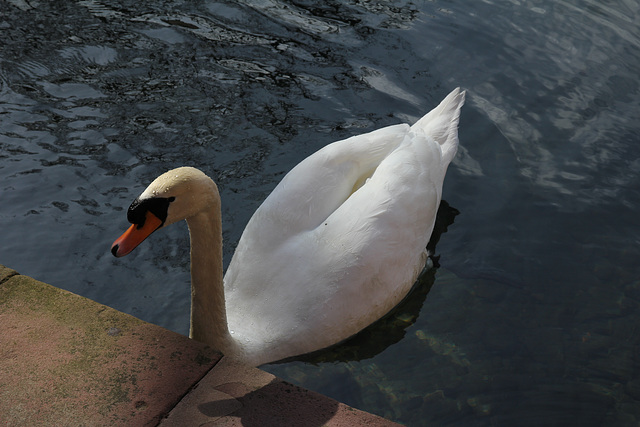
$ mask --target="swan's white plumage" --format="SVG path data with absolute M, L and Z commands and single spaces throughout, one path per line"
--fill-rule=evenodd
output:
M 304 160 L 288 173 L 254 214 L 244 231 L 224 278 L 224 296 L 228 328 L 234 344 L 210 343 L 230 355 L 256 365 L 324 348 L 350 337 L 388 312 L 407 294 L 427 261 L 426 247 L 432 232 L 446 171 L 457 150 L 458 142 L 457 131 L 460 109 L 464 102 L 464 93 L 457 88 L 443 100 L 441 104 L 411 127 L 405 124 L 391 126 L 330 144 Z M 166 182 L 147 192 L 169 196 Z M 192 222 L 188 220 L 193 239 Z

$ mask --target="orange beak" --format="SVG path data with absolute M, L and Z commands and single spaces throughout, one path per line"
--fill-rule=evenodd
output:
M 149 211 L 147 211 L 145 215 L 145 220 L 141 226 L 134 224 L 113 243 L 111 249 L 112 254 L 117 257 L 121 257 L 127 255 L 141 243 L 151 234 L 160 227 L 163 223 L 158 217 Z

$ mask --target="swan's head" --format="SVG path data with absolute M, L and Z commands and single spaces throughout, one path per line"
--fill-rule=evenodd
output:
M 128 254 L 152 233 L 161 228 L 219 206 L 220 202 L 219 194 L 215 183 L 200 170 L 190 167 L 181 167 L 167 172 L 155 179 L 138 198 L 134 200 L 127 212 L 127 219 L 132 225 L 124 234 L 113 243 L 111 251 L 114 256 L 120 257 Z

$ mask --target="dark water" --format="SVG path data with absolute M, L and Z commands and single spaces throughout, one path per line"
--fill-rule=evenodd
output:
M 0 264 L 182 333 L 187 333 L 189 305 L 188 238 L 185 226 L 175 226 L 157 235 L 128 257 L 117 261 L 109 253 L 110 243 L 126 228 L 125 208 L 158 173 L 183 164 L 202 168 L 220 184 L 223 200 L 225 259 L 227 263 L 247 219 L 286 171 L 310 153 L 332 141 L 394 123 L 416 120 L 457 85 L 469 90 L 460 125 L 461 149 L 445 180 L 444 197 L 460 213 L 439 240 L 440 267 L 425 278 L 407 305 L 336 356 L 329 352 L 318 359 L 265 366 L 266 371 L 406 425 L 507 426 L 539 425 L 620 426 L 640 423 L 640 234 L 638 225 L 640 157 L 640 5 L 629 0 L 593 1 L 353 1 L 139 2 L 40 2 L 13 0 L 0 2 Z

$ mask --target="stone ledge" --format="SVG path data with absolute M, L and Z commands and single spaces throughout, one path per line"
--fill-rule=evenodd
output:
M 86 425 L 169 426 L 199 425 L 220 426 L 391 426 L 396 424 L 377 416 L 353 409 L 332 399 L 285 382 L 263 371 L 230 361 L 203 344 L 72 293 L 22 275 L 0 264 L 0 322 L 2 334 L 0 349 L 0 426 L 45 425 L 68 426 Z

